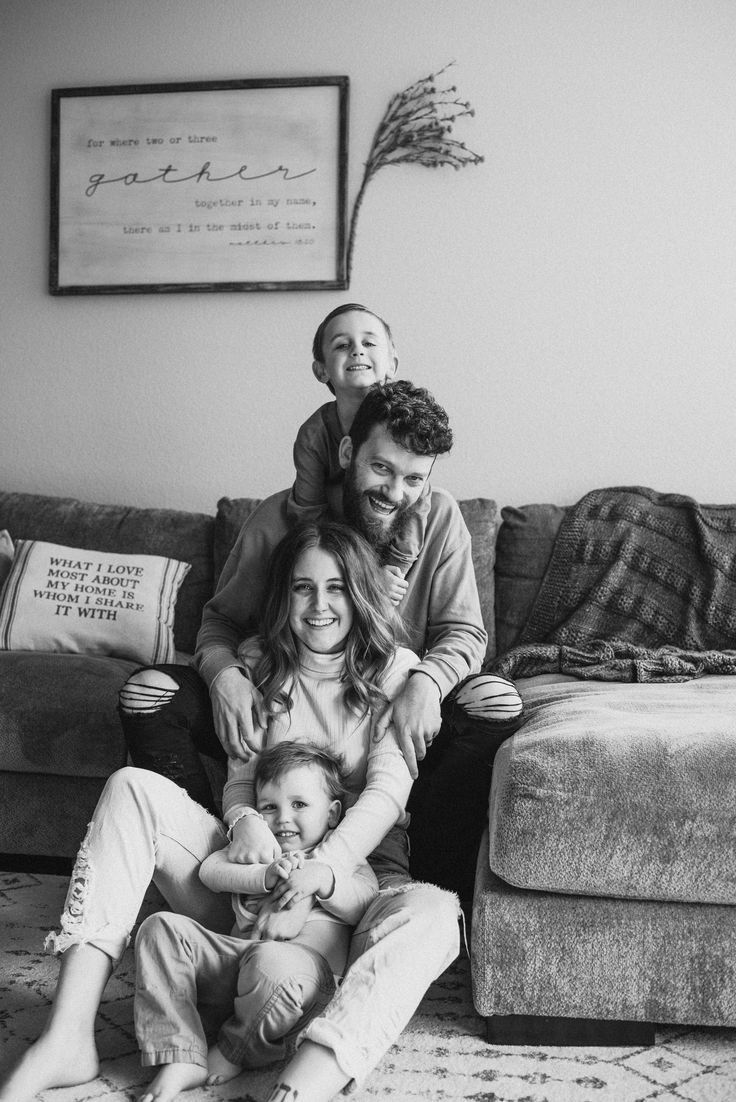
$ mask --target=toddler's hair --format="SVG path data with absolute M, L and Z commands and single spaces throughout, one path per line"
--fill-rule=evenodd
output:
M 417 387 L 407 380 L 398 380 L 370 387 L 355 416 L 350 431 L 353 455 L 357 453 L 376 425 L 382 425 L 394 441 L 415 454 L 423 456 L 444 454 L 452 448 L 453 438 L 447 414 L 426 388 Z
M 351 790 L 349 776 L 340 757 L 326 750 L 319 748 L 312 744 L 293 741 L 284 741 L 264 750 L 259 754 L 254 774 L 254 784 L 256 792 L 261 785 L 279 780 L 291 770 L 305 766 L 314 767 L 321 771 L 327 792 L 331 800 L 344 801 L 345 797 Z
M 347 303 L 333 309 L 322 321 L 317 329 L 313 340 L 312 351 L 313 360 L 320 363 L 324 363 L 324 351 L 323 346 L 324 334 L 327 326 L 332 319 L 346 313 L 357 311 L 367 313 L 380 322 L 384 329 L 389 343 L 393 346 L 393 337 L 388 323 L 373 311 L 363 305 L 355 303 Z

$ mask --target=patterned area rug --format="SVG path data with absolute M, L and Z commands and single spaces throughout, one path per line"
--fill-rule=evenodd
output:
M 464 954 L 430 989 L 409 1026 L 365 1084 L 351 1095 L 351 1102 L 388 1098 L 429 1102 L 667 1102 L 731 1102 L 736 1096 L 736 1032 L 723 1029 L 662 1028 L 652 1048 L 511 1048 L 490 1046 L 483 1040 L 483 1025 L 472 1007 L 468 959 Z M 46 932 L 56 925 L 66 890 L 66 878 L 26 873 L 0 873 L 0 1068 L 6 1067 L 40 1031 L 55 986 L 56 960 L 40 950 Z M 98 1043 L 102 1060 L 102 1075 L 82 1087 L 46 1091 L 38 1097 L 45 1102 L 127 1102 L 139 1096 L 152 1074 L 140 1067 L 132 1024 L 133 960 L 129 949 L 107 988 L 98 1023 Z M 189 1102 L 264 1102 L 278 1068 L 259 1072 L 246 1072 L 224 1087 L 199 1089 L 181 1096 Z M 161 899 L 152 891 L 143 912 L 154 910 Z

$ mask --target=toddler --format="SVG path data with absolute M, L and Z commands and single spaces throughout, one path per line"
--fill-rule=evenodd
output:
M 327 1005 L 346 966 L 351 932 L 378 891 L 377 879 L 368 865 L 339 869 L 308 855 L 339 821 L 347 789 L 345 774 L 337 756 L 308 744 L 286 741 L 260 752 L 254 776 L 257 812 L 263 818 L 281 847 L 282 855 L 269 864 L 241 864 L 229 861 L 227 847 L 210 855 L 201 865 L 200 878 L 212 891 L 231 891 L 236 924 L 230 936 L 214 933 L 188 917 L 161 911 L 143 922 L 136 943 L 137 979 L 135 1001 L 135 1025 L 144 1065 L 163 1065 L 140 1102 L 167 1102 L 183 1090 L 226 1082 L 244 1069 L 283 1059 L 289 1043 L 306 1022 Z M 288 940 L 263 941 L 258 909 L 271 890 L 300 868 L 302 892 L 306 886 L 315 899 L 302 933 Z M 219 1028 L 216 1044 L 207 1051 L 207 1029 Z M 288 922 L 288 910 L 278 912 Z
M 322 406 L 299 428 L 293 450 L 296 477 L 288 505 L 289 516 L 296 521 L 323 519 L 329 505 L 335 516 L 342 516 L 342 469 L 339 457 L 340 443 L 349 433 L 356 413 L 370 387 L 390 381 L 397 371 L 398 359 L 389 325 L 380 317 L 360 304 L 348 303 L 335 308 L 320 323 L 313 341 L 313 373 L 336 397 Z M 414 507 L 400 536 L 395 537 L 385 555 L 383 565 L 384 585 L 392 603 L 399 604 L 409 586 L 403 578 L 421 550 L 430 502 L 431 489 L 427 483 L 424 493 Z

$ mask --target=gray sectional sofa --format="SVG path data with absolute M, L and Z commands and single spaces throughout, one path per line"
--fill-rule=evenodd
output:
M 598 1040 L 604 1037 L 647 1039 L 649 1022 L 736 1025 L 736 769 L 736 664 L 736 506 L 700 508 L 687 499 L 635 489 L 597 492 L 581 509 L 538 504 L 499 511 L 489 498 L 460 502 L 473 539 L 474 563 L 490 640 L 488 665 L 516 679 L 525 700 L 527 723 L 500 748 L 494 764 L 487 835 L 479 855 L 471 934 L 474 1001 L 492 1040 Z M 117 690 L 136 662 L 108 656 L 0 650 L 0 853 L 73 856 L 105 779 L 127 759 L 117 715 Z M 173 629 L 178 652 L 190 655 L 202 610 L 244 519 L 258 502 L 223 497 L 213 515 L 93 504 L 75 500 L 0 492 L 0 525 L 13 539 L 42 540 L 84 549 L 169 556 L 192 564 L 178 595 Z

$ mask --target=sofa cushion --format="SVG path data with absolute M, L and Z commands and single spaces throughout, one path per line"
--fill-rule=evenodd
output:
M 474 498 L 457 501 L 471 537 L 472 558 L 479 596 L 483 621 L 488 635 L 487 659 L 491 659 L 497 650 L 495 620 L 495 589 L 494 585 L 496 554 L 496 542 L 500 519 L 495 501 L 484 498 Z
M 235 543 L 241 528 L 245 521 L 260 503 L 260 499 L 246 498 L 232 499 L 228 497 L 222 497 L 217 504 L 214 532 L 214 580 L 216 585 L 226 561 Z
M 75 499 L 22 493 L 0 492 L 0 528 L 8 530 L 13 540 L 22 539 L 41 540 L 104 552 L 161 555 L 187 562 L 192 566 L 182 585 L 177 602 L 174 631 L 177 649 L 188 654 L 193 652 L 203 606 L 213 592 L 213 562 L 214 518 L 205 514 L 178 510 L 95 504 Z
M 545 675 L 518 682 L 528 718 L 524 726 L 498 751 L 494 764 L 491 795 L 490 867 L 502 879 L 519 888 L 597 896 L 730 904 L 736 904 L 736 754 L 736 677 L 709 676 L 686 682 L 662 684 L 631 684 L 585 681 Z
M 508 506 L 501 510 L 502 523 L 498 535 L 496 550 L 495 583 L 496 601 L 496 632 L 497 654 L 502 655 L 516 644 L 532 608 L 547 568 L 558 531 L 566 512 L 565 507 L 549 504 L 531 504 L 519 508 Z
M 127 752 L 117 711 L 117 697 L 120 686 L 135 668 L 135 663 L 117 658 L 71 654 L 13 651 L 0 653 L 0 770 L 15 772 L 50 773 L 74 777 L 104 778 L 127 762 Z
M 471 962 L 474 1003 L 479 1014 L 653 1022 L 733 1026 L 736 1022 L 736 926 L 732 908 L 713 904 L 631 900 L 526 891 L 511 887 L 488 869 L 486 840 L 481 843 L 471 928 Z M 726 1101 L 731 1092 L 694 1094 L 641 1084 L 639 1078 L 628 1090 L 621 1080 L 610 1094 L 601 1080 L 579 1078 L 580 1091 L 524 1092 L 523 1098 L 591 1102 L 594 1098 L 668 1100 L 694 1098 Z M 475 1098 L 491 1099 L 495 1096 L 483 1093 Z M 558 1055 L 567 1060 L 569 1048 Z
M 190 565 L 166 557 L 146 555 L 121 555 L 111 552 L 102 553 L 40 541 L 18 540 L 10 573 L 0 596 L 0 649 L 42 651 L 113 655 L 146 664 L 174 661 L 176 657 L 172 630 L 177 593 Z

